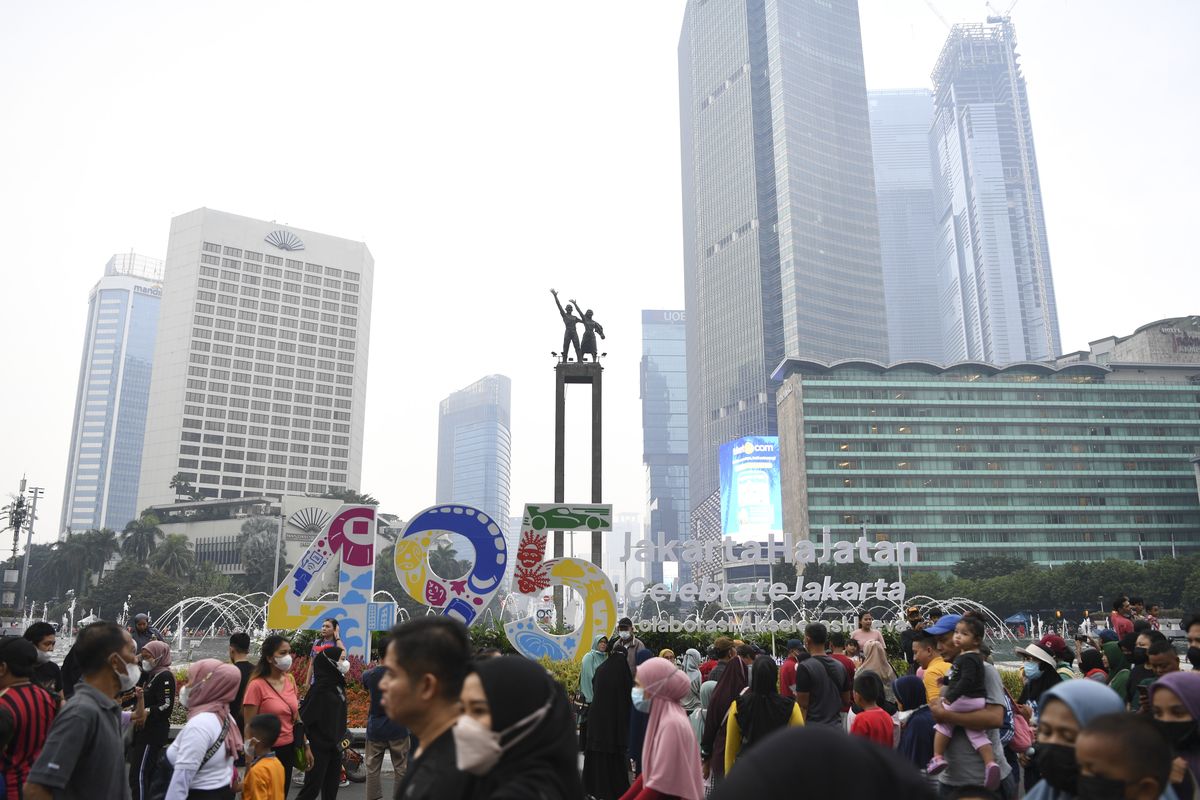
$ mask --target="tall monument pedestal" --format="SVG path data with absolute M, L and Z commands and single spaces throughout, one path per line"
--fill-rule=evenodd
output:
M 591 503 L 602 503 L 602 485 L 601 481 L 602 463 L 602 380 L 603 366 L 598 362 L 570 362 L 560 361 L 555 364 L 555 474 L 554 501 L 560 503 L 565 502 L 565 479 L 566 387 L 570 384 L 589 384 L 592 390 L 591 417 Z M 590 562 L 602 568 L 602 532 L 593 530 L 592 534 Z M 556 530 L 553 537 L 553 558 L 564 557 L 564 533 Z M 557 619 L 561 625 L 563 619 L 563 600 L 562 587 L 554 587 L 554 605 Z

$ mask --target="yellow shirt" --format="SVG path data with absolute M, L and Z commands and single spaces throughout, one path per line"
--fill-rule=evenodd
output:
M 725 774 L 729 773 L 736 759 L 741 747 L 742 733 L 737 721 L 737 701 L 731 703 L 727 720 L 725 756 Z M 804 725 L 803 713 L 798 703 L 794 703 L 791 716 L 788 722 L 788 727 Z
M 926 699 L 927 703 L 939 698 L 942 686 L 940 681 L 948 672 L 951 665 L 937 655 L 925 669 L 923 680 L 926 692 Z
M 249 769 L 243 781 L 243 800 L 285 800 L 284 790 L 285 780 L 284 768 L 277 758 L 272 755 L 260 757 Z

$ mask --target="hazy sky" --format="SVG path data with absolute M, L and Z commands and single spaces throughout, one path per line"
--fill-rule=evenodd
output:
M 523 503 L 552 497 L 552 360 L 562 329 L 547 290 L 552 286 L 592 307 L 607 331 L 605 495 L 622 512 L 644 506 L 638 373 L 641 309 L 682 307 L 677 68 L 682 0 L 615 2 L 510 1 L 442 3 L 10 3 L 0 4 L 0 222 L 7 251 L 1 335 L 8 379 L 1 395 L 0 492 L 15 491 L 22 473 L 45 488 L 38 539 L 56 535 L 89 291 L 114 251 L 164 256 L 170 217 L 203 206 L 366 241 L 376 260 L 363 486 L 405 518 L 434 501 L 437 401 L 488 372 L 513 378 L 513 514 Z M 1070 350 L 1166 316 L 1200 313 L 1193 193 L 1200 180 L 1197 154 L 1200 2 L 1024 0 L 1013 11 L 1030 98 L 1064 347 Z M 923 0 L 861 0 L 868 88 L 924 87 L 947 30 Z M 975 0 L 933 0 L 948 21 L 981 21 L 989 11 Z M 588 476 L 582 467 L 568 478 L 568 494 L 584 500 Z

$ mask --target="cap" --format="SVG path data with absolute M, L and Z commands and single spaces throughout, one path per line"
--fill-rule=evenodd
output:
M 1036 644 L 1031 644 L 1024 648 L 1016 647 L 1015 652 L 1019 655 L 1039 660 L 1052 668 L 1057 668 L 1057 663 L 1054 657 L 1044 649 Z
M 939 636 L 948 633 L 953 632 L 957 624 L 962 619 L 962 615 L 953 614 L 940 617 L 937 622 L 925 629 L 925 633 Z
M 1056 634 L 1046 634 L 1036 643 L 1043 649 L 1057 657 L 1066 656 L 1067 646 L 1065 640 Z
M 803 641 L 799 639 L 788 639 L 787 642 L 787 649 L 792 650 L 794 649 L 797 650 L 803 649 Z
M 1099 631 L 1098 638 L 1103 642 L 1116 642 L 1119 638 L 1116 632 L 1110 628 L 1104 628 Z

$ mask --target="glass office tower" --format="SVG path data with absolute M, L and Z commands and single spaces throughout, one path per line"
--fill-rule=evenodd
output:
M 931 135 L 938 177 L 936 201 L 939 297 L 946 360 L 974 359 L 999 364 L 1053 358 L 1060 354 L 1060 339 L 1040 186 L 1025 82 L 1017 59 L 1015 30 L 1007 17 L 991 17 L 986 24 L 954 25 L 934 70 L 934 123 Z
M 678 310 L 642 310 L 641 399 L 642 403 L 643 461 L 646 473 L 647 510 L 646 515 L 647 533 L 655 537 L 661 532 L 665 542 L 687 539 L 689 526 L 687 441 L 688 435 L 686 355 L 685 350 L 685 312 Z M 653 583 L 663 581 L 663 564 L 654 562 L 651 566 Z M 688 565 L 680 563 L 680 573 L 685 581 L 690 571 Z
M 163 261 L 131 253 L 114 255 L 106 265 L 103 278 L 91 290 L 83 356 L 80 371 L 63 505 L 58 534 L 105 527 L 120 531 L 136 515 L 138 486 L 162 287 Z
M 688 0 L 680 38 L 679 61 L 689 428 L 689 503 L 698 510 L 717 489 L 718 446 L 743 435 L 768 435 L 776 433 L 774 368 L 786 353 L 820 358 L 865 357 L 887 360 L 888 348 L 870 136 L 857 3 L 853 0 L 749 0 L 743 3 Z
M 439 413 L 436 503 L 463 503 L 481 510 L 503 527 L 509 520 L 511 469 L 511 381 L 504 375 L 489 375 L 450 395 L 441 402 Z

